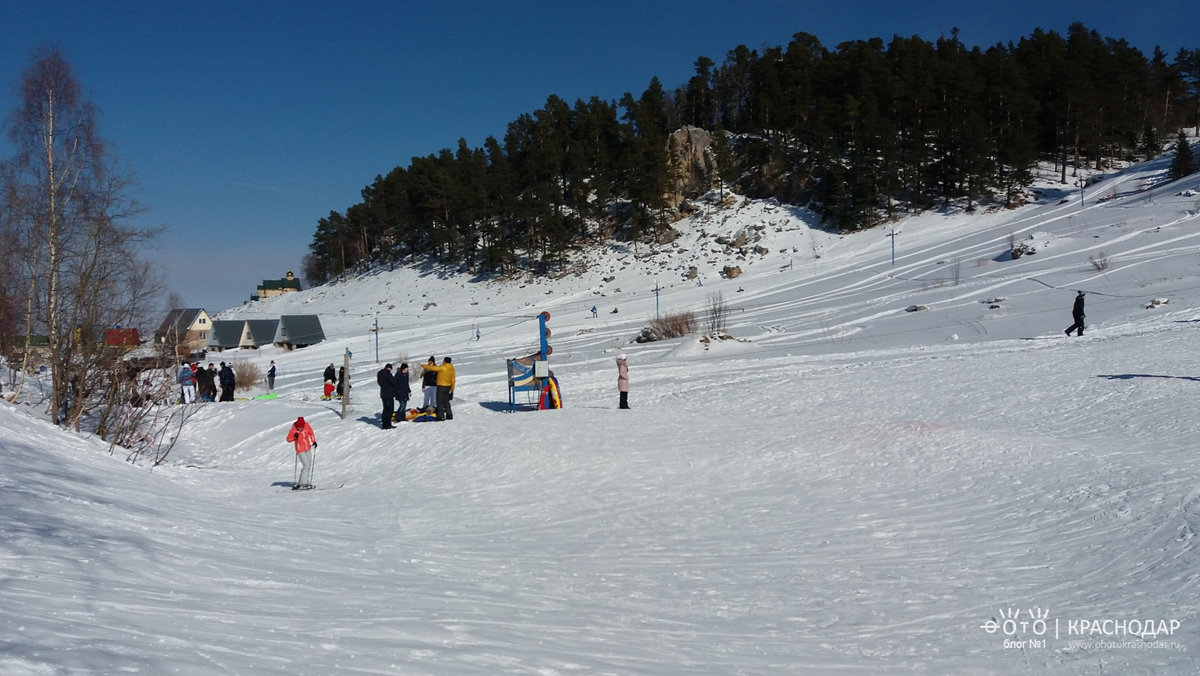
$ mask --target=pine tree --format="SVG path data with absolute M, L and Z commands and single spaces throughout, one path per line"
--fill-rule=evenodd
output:
M 1172 180 L 1177 180 L 1185 177 L 1197 171 L 1197 167 L 1189 142 L 1181 129 L 1176 143 L 1174 159 L 1171 168 L 1171 176 Z

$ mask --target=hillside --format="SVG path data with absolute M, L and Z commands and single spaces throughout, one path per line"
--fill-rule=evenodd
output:
M 1194 335 L 1200 298 L 1200 176 L 1169 184 L 1166 158 L 1110 174 L 1080 195 L 1041 183 L 1035 205 L 972 215 L 933 212 L 898 223 L 894 266 L 890 239 L 879 229 L 842 236 L 823 231 L 810 213 L 768 202 L 711 203 L 677 226 L 681 237 L 650 252 L 613 246 L 587 252 L 588 269 L 554 279 L 474 278 L 434 267 L 397 268 L 229 310 L 224 317 L 318 312 L 330 340 L 307 349 L 212 353 L 211 360 L 277 361 L 279 399 L 200 406 L 165 465 L 149 472 L 107 456 L 103 444 L 49 427 L 27 406 L 0 406 L 0 507 L 8 517 L 1 547 L 0 626 L 6 627 L 0 672 L 6 674 L 499 674 L 1196 673 L 1200 632 L 1197 537 L 1200 514 L 1192 391 L 1200 377 Z M 375 335 L 381 362 L 452 355 L 459 374 L 454 421 L 378 429 Z M 532 352 L 541 311 L 550 311 L 552 362 L 567 404 L 563 410 L 509 414 L 503 360 Z M 703 307 L 717 291 L 732 305 L 728 340 L 706 345 L 695 336 L 643 345 L 630 342 L 656 313 Z M 319 444 L 315 492 L 290 492 L 294 455 L 282 437 L 297 415 L 314 424 Z M 351 350 L 355 400 L 344 421 L 336 404 L 318 400 L 321 370 Z M 1132 645 L 1135 635 L 1069 632 L 1070 625 L 1136 620 L 1166 623 L 1160 644 Z M 629 354 L 632 411 L 616 411 L 614 353 Z M 1075 289 L 1087 290 L 1088 329 L 1082 338 L 1064 338 Z M 1049 629 L 986 630 L 1012 618 L 1044 617 Z M 741 233 L 762 238 L 738 251 L 715 242 Z M 1009 237 L 1037 251 L 1010 259 Z M 743 269 L 735 280 L 719 276 L 727 264 Z M 703 286 L 684 277 L 693 265 Z

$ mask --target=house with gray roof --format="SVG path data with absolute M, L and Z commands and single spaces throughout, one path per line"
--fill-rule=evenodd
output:
M 274 339 L 274 344 L 289 350 L 322 342 L 325 338 L 318 315 L 282 315 L 279 320 L 278 329 Z

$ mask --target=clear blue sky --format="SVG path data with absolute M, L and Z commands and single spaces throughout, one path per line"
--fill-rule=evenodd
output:
M 958 26 L 967 45 L 1015 41 L 1038 27 L 1064 32 L 1074 20 L 1111 37 L 1124 37 L 1148 54 L 1157 43 L 1171 56 L 1181 47 L 1200 47 L 1200 2 L 1185 0 L 1146 2 L 1056 0 L 899 2 L 858 0 L 608 1 L 595 3 L 471 1 L 467 2 L 121 1 L 0 0 L 0 112 L 14 108 L 12 89 L 36 44 L 57 44 L 104 116 L 101 131 L 136 173 L 140 200 L 151 209 L 144 222 L 169 228 L 149 257 L 168 267 L 169 285 L 191 305 L 215 311 L 243 303 L 263 278 L 280 278 L 290 267 L 297 272 L 319 218 L 359 201 L 359 191 L 379 174 L 465 139 L 475 148 L 490 134 L 501 138 L 508 122 L 543 105 L 547 96 L 620 98 L 625 91 L 640 94 L 655 75 L 670 89 L 687 81 L 696 57 L 704 54 L 719 63 L 734 46 L 785 45 L 795 32 L 809 31 L 830 47 L 847 40 L 915 34 L 932 40 Z M 11 153 L 6 136 L 0 142 L 0 157 Z

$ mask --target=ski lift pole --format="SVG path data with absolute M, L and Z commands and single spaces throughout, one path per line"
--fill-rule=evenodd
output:
M 892 227 L 890 232 L 887 236 L 891 238 L 891 263 L 894 267 L 895 261 L 895 239 L 897 235 L 901 233 L 895 231 L 894 227 Z
M 654 290 L 656 298 L 656 319 L 660 318 L 659 317 L 659 287 L 656 278 L 654 278 L 655 287 Z
M 375 345 L 376 363 L 380 362 L 379 361 L 379 333 L 378 316 L 378 312 L 374 312 L 374 323 Z

